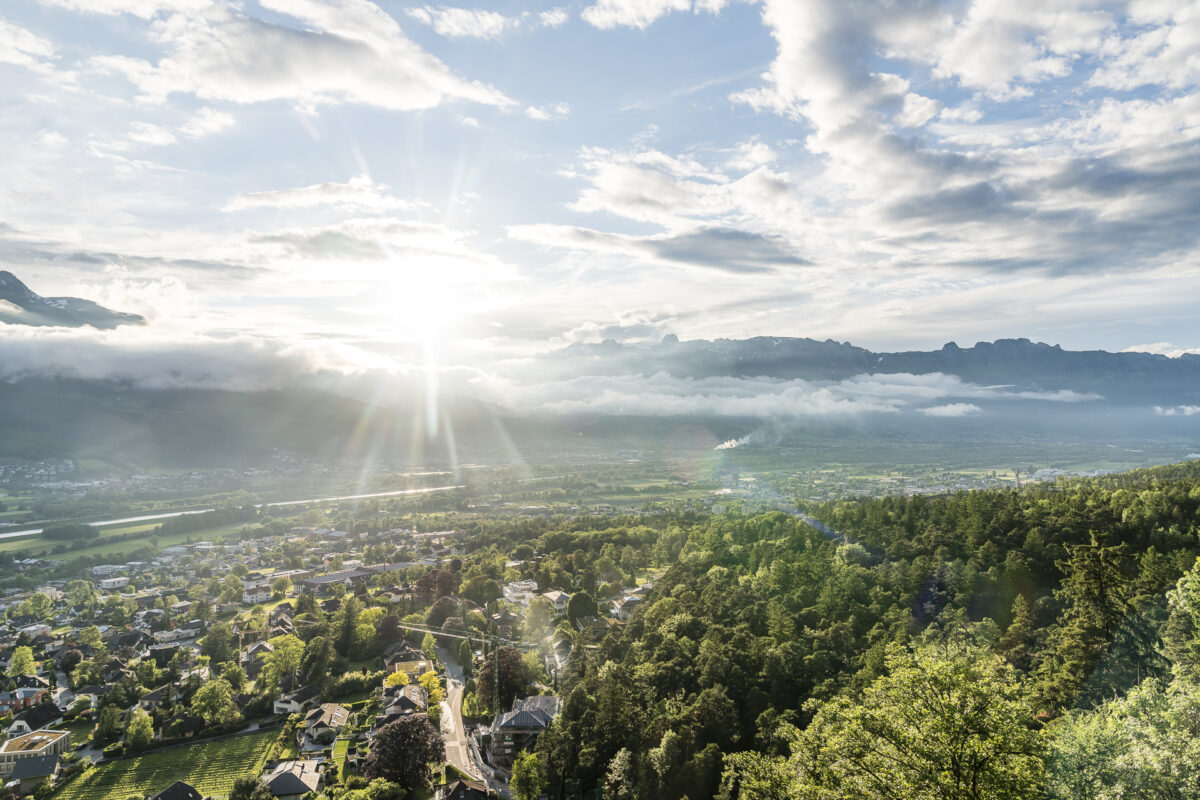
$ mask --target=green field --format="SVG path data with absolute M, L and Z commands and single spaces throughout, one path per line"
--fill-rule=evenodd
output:
M 15 554 L 30 555 L 42 554 L 65 560 L 99 554 L 114 555 L 124 555 L 149 545 L 159 522 L 154 522 L 115 527 L 102 528 L 98 539 L 84 548 L 53 555 L 53 548 L 59 542 L 51 542 L 38 536 L 20 537 L 9 540 L 0 540 L 0 552 L 11 552 Z M 239 533 L 245 523 L 240 522 L 203 530 L 158 535 L 158 548 L 163 548 L 191 541 L 212 540 Z M 145 535 L 123 541 L 111 541 L 112 536 L 139 532 Z
M 192 785 L 204 796 L 224 797 L 236 779 L 243 776 L 258 776 L 279 731 L 272 730 L 157 752 L 151 752 L 139 757 L 112 761 L 101 764 L 69 783 L 53 796 L 59 800 L 125 800 L 132 796 L 145 796 L 158 792 L 177 780 L 182 780 Z

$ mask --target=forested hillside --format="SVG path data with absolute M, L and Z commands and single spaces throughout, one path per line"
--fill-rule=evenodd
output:
M 609 798 L 804 798 L 1200 797 L 1200 749 L 1193 740 L 1200 703 L 1200 570 L 1196 569 L 1200 512 L 1200 464 L 1192 463 L 1018 490 L 829 503 L 808 510 L 846 538 L 831 537 L 784 513 L 675 523 L 660 534 L 653 551 L 668 569 L 630 623 L 610 631 L 594 649 L 577 648 L 565 680 L 563 713 L 537 746 L 552 796 L 571 796 L 601 784 Z

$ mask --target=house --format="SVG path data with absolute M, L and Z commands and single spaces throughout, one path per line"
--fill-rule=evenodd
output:
M 181 713 L 164 722 L 159 733 L 159 739 L 191 738 L 202 731 L 206 727 L 202 718 L 190 713 Z
M 149 797 L 148 800 L 203 800 L 203 796 L 192 786 L 186 782 L 177 780 L 172 784 L 158 793 Z
M 22 759 L 16 762 L 9 777 L 9 781 L 17 781 L 22 795 L 30 793 L 43 783 L 52 782 L 58 775 L 60 767 L 58 753 Z
M 39 758 L 52 755 L 56 756 L 66 751 L 70 746 L 70 732 L 63 730 L 48 730 L 40 729 L 14 736 L 10 727 L 10 739 L 0 745 L 0 778 L 7 779 L 13 772 L 17 763 L 30 758 Z
M 273 795 L 281 800 L 298 800 L 308 793 L 318 791 L 321 781 L 320 763 L 316 760 L 281 761 L 271 770 L 263 775 L 262 779 Z
M 489 748 L 489 760 L 496 767 L 505 770 L 510 770 L 517 754 L 531 747 L 541 733 L 545 731 L 561 708 L 561 699 L 554 696 L 539 695 L 516 700 L 511 711 L 497 716 L 493 722 L 491 741 Z
M 488 787 L 484 782 L 460 779 L 436 788 L 437 792 L 435 796 L 436 800 L 490 800 L 494 795 L 489 794 Z
M 50 690 L 50 683 L 48 679 L 35 675 L 19 675 L 14 678 L 16 687 L 20 689 L 26 688 Z
M 0 713 L 10 712 L 15 713 L 27 709 L 44 701 L 49 693 L 45 688 L 19 688 L 12 691 L 6 691 L 0 692 Z
M 167 700 L 169 687 L 167 684 L 144 694 L 138 702 L 142 709 L 149 711 L 159 707 Z
M 503 588 L 504 599 L 511 603 L 522 605 L 527 605 L 538 592 L 538 585 L 536 581 L 529 579 L 507 583 Z
M 613 601 L 612 607 L 614 616 L 623 621 L 627 621 L 632 618 L 633 614 L 642 604 L 642 598 L 636 595 L 630 595 L 619 600 Z
M 558 614 L 565 614 L 571 595 L 560 590 L 552 590 L 541 595 L 550 602 Z
M 318 740 L 323 734 L 327 734 L 331 737 L 344 727 L 349 718 L 349 710 L 336 703 L 326 703 L 309 711 L 304 720 L 304 729 L 298 733 L 298 740 L 302 745 L 302 749 L 313 749 L 322 747 Z
M 303 713 L 313 705 L 320 697 L 320 689 L 315 685 L 309 685 L 282 695 L 275 701 L 273 709 L 275 714 L 292 714 Z
M 120 576 L 118 577 L 104 578 L 97 581 L 97 587 L 102 590 L 110 590 L 122 588 L 129 584 L 129 577 Z
M 428 707 L 428 695 L 425 689 L 417 684 L 409 684 L 402 687 L 385 687 L 382 701 L 382 709 L 376 719 L 375 728 L 380 728 L 404 716 L 426 712 Z
M 61 723 L 63 713 L 52 701 L 46 701 L 17 714 L 7 733 L 11 736 L 30 733 Z

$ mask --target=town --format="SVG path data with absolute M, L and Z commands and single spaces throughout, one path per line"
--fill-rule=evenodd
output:
M 606 544 L 584 571 L 561 551 L 551 556 L 527 544 L 483 547 L 479 531 L 428 530 L 419 516 L 413 527 L 380 527 L 392 517 L 361 515 L 351 530 L 289 524 L 316 512 L 298 507 L 295 517 L 263 517 L 224 538 L 165 546 L 146 559 L 88 565 L 75 577 L 58 577 L 83 563 L 44 558 L 14 559 L 22 588 L 7 586 L 0 601 L 0 662 L 7 667 L 0 698 L 4 739 L 0 747 L 0 776 L 10 797 L 102 798 L 399 797 L 400 789 L 438 798 L 508 796 L 526 755 L 562 706 L 556 687 L 574 648 L 594 646 L 611 626 L 627 623 L 653 582 L 647 536 L 638 546 Z M 515 509 L 510 526 L 529 519 L 529 509 Z M 601 503 L 599 519 L 614 520 L 615 509 Z

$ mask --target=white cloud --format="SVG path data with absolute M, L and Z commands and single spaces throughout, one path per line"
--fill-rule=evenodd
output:
M 144 122 L 133 122 L 127 135 L 130 140 L 143 144 L 161 146 L 175 143 L 177 139 L 174 133 L 164 127 Z
M 692 6 L 691 0 L 599 0 L 595 4 L 584 9 L 581 15 L 585 21 L 600 29 L 610 29 L 620 26 L 633 27 L 644 29 L 661 17 L 672 11 L 688 11 Z
M 976 415 L 982 413 L 982 409 L 977 405 L 969 403 L 954 403 L 944 405 L 928 407 L 920 410 L 926 416 L 955 418 Z
M 556 7 L 549 10 L 538 13 L 539 24 L 544 27 L 553 28 L 559 28 L 567 22 L 568 18 L 568 13 L 566 9 L 562 7 Z
M 877 413 L 892 414 L 915 412 L 935 416 L 963 416 L 981 411 L 972 403 L 948 403 L 940 407 L 950 410 L 940 414 L 923 405 L 943 398 L 1020 399 L 1024 394 L 966 383 L 953 376 L 938 374 L 861 375 L 841 381 L 816 381 L 726 377 L 684 378 L 658 373 L 653 375 L 585 376 L 547 382 L 490 378 L 485 387 L 499 402 L 521 410 L 555 414 L 597 413 L 654 416 L 729 416 L 781 420 Z M 1027 399 L 1049 399 L 1040 396 Z
M 405 13 L 422 24 L 429 25 L 440 35 L 456 38 L 460 37 L 490 39 L 499 39 L 508 31 L 519 27 L 520 21 L 492 11 L 441 6 L 425 6 L 405 9 Z
M 1121 352 L 1140 353 L 1147 353 L 1163 355 L 1174 358 L 1187 354 L 1195 354 L 1200 355 L 1200 348 L 1187 348 L 1178 346 L 1170 342 L 1157 342 L 1147 344 L 1133 345 L 1122 350 Z
M 1189 417 L 1195 415 L 1200 414 L 1200 406 L 1184 405 L 1168 408 L 1156 407 L 1155 410 L 1156 414 L 1160 416 L 1184 416 Z
M 388 186 L 374 182 L 368 175 L 362 174 L 344 183 L 330 182 L 295 188 L 245 193 L 237 195 L 224 206 L 224 211 L 236 211 L 261 208 L 304 209 L 322 206 L 340 206 L 355 209 L 368 209 L 382 211 L 405 210 L 415 208 L 417 203 L 390 195 Z
M 538 121 L 547 121 L 555 119 L 562 119 L 569 115 L 571 108 L 566 102 L 561 102 L 550 106 L 530 106 L 525 109 L 525 115 L 531 119 Z
M 145 19 L 150 19 L 160 11 L 188 13 L 194 13 L 202 10 L 210 4 L 211 0 L 42 0 L 43 4 L 65 8 L 76 12 L 106 15 L 128 14 Z
M 53 58 L 55 54 L 54 46 L 48 41 L 19 26 L 0 18 L 0 62 L 31 68 L 41 71 L 48 67 L 48 60 Z
M 382 359 L 368 360 L 363 352 L 331 342 L 309 342 L 243 334 L 221 337 L 177 331 L 162 331 L 152 325 L 101 332 L 88 328 L 40 328 L 18 325 L 0 325 L 0 378 L 9 379 L 30 375 L 59 376 L 90 380 L 126 380 L 148 388 L 216 388 L 245 391 L 279 388 L 298 378 L 323 370 L 344 372 L 380 366 Z
M 155 63 L 128 56 L 99 56 L 91 61 L 98 68 L 124 75 L 138 87 L 146 101 L 161 102 L 173 93 L 189 93 L 204 99 L 248 103 L 287 99 L 310 107 L 332 102 L 355 102 L 396 110 L 425 109 L 453 99 L 505 106 L 511 102 L 495 88 L 459 78 L 447 66 L 406 38 L 395 20 L 367 0 L 341 0 L 332 6 L 315 0 L 262 0 L 261 6 L 310 26 L 305 28 L 263 21 L 223 5 L 210 5 L 203 14 L 176 14 L 155 26 L 156 35 L 168 54 Z
M 203 107 L 197 111 L 195 115 L 182 126 L 181 131 L 187 138 L 198 138 L 225 130 L 235 125 L 235 119 L 231 114 L 217 111 L 209 107 Z
M 1177 89 L 1192 89 L 1200 79 L 1200 59 L 1195 55 L 1200 47 L 1200 5 L 1194 2 L 1132 3 L 1131 22 L 1135 23 L 1137 32 L 1128 37 L 1118 32 L 1106 39 L 1101 52 L 1106 59 L 1089 80 L 1093 85 L 1118 90 L 1128 90 L 1151 84 L 1155 84 Z

